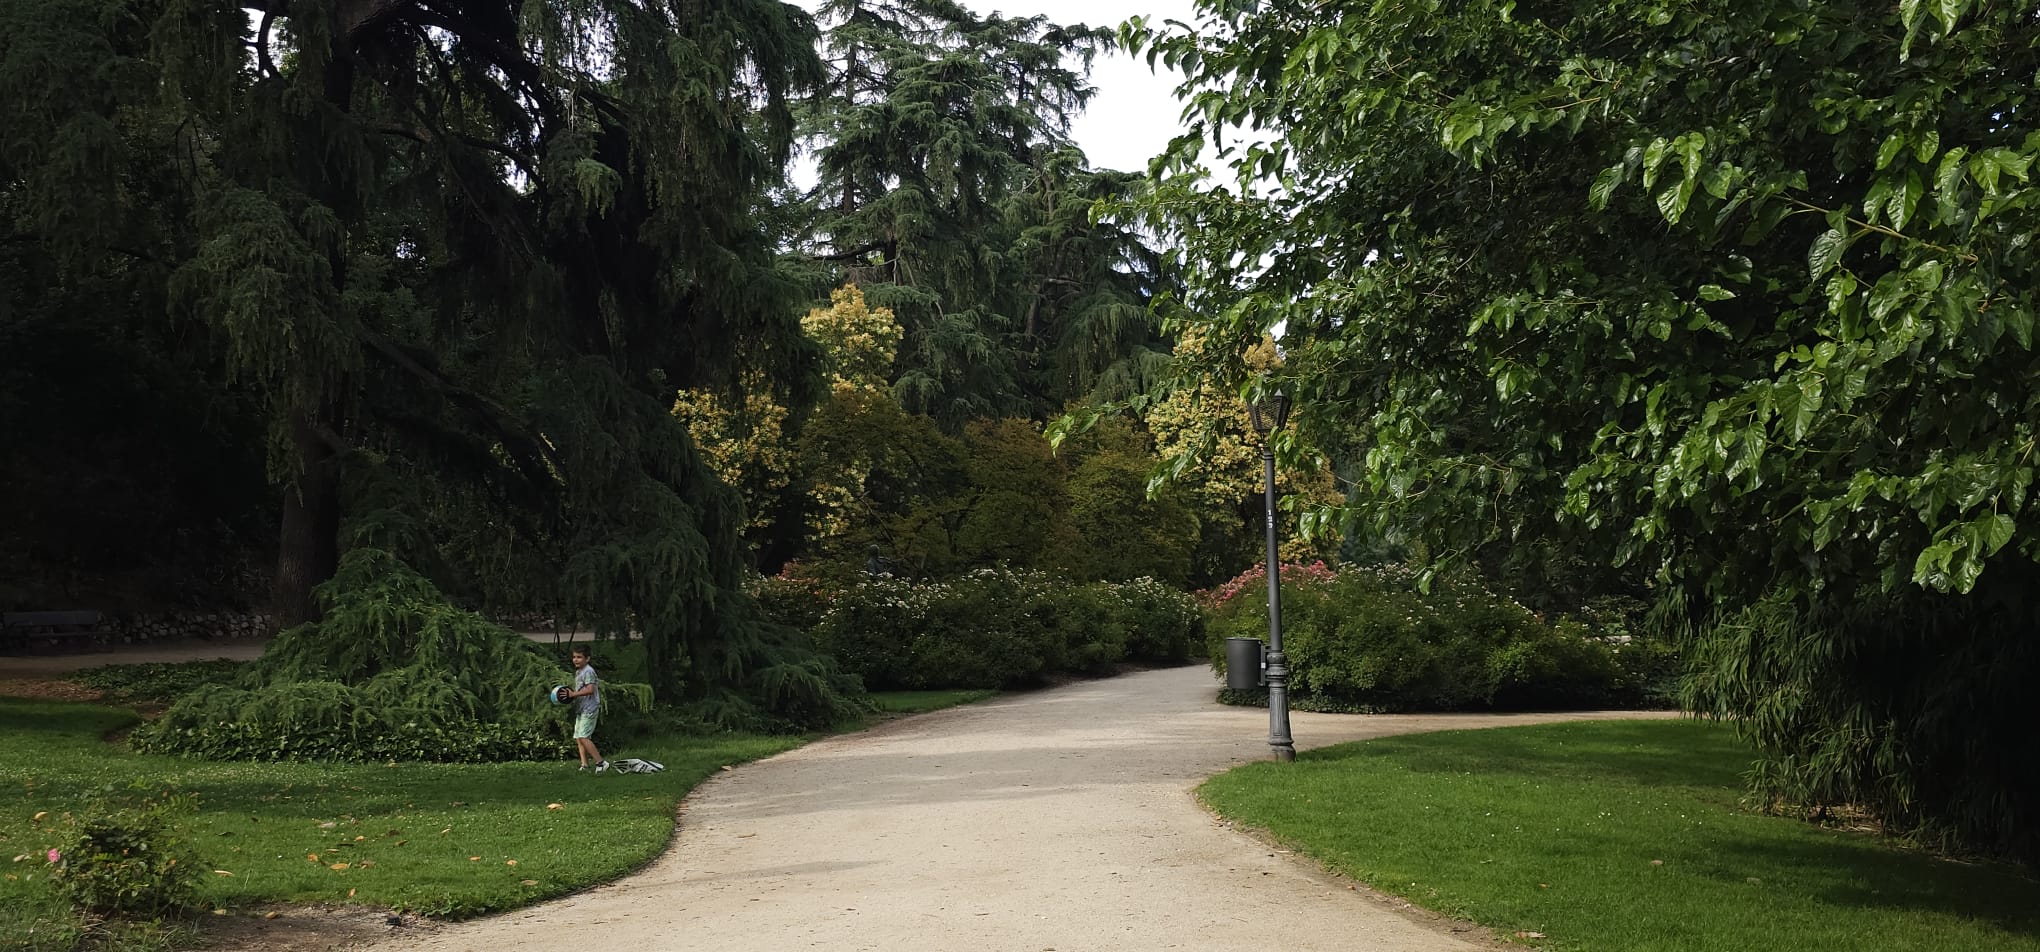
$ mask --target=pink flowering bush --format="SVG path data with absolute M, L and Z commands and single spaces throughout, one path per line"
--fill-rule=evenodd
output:
M 1219 611 L 1241 595 L 1265 598 L 1266 576 L 1266 565 L 1256 565 L 1234 578 L 1213 588 L 1196 593 L 1199 602 L 1210 610 Z M 1282 563 L 1279 576 L 1284 585 L 1307 586 L 1328 583 L 1336 579 L 1337 573 L 1321 559 L 1310 563 Z

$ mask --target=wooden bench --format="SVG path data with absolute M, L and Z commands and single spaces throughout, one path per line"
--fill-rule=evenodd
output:
M 0 614 L 0 647 L 11 649 L 26 649 L 40 642 L 46 642 L 52 646 L 67 643 L 84 647 L 109 636 L 103 629 L 104 616 L 98 611 L 65 611 L 16 612 Z

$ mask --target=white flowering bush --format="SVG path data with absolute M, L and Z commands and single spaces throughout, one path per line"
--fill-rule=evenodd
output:
M 809 619 L 816 642 L 872 689 L 997 688 L 1028 684 L 1059 673 L 1101 674 L 1127 659 L 1149 662 L 1187 661 L 1201 640 L 1202 616 L 1189 596 L 1147 578 L 1125 583 L 1079 583 L 1038 571 L 982 569 L 950 580 L 921 581 L 879 576 L 840 586 L 811 579 L 769 579 L 759 586 L 772 594 L 760 601 L 782 621 L 799 626 Z
M 1643 699 L 1641 685 L 1621 667 L 1612 641 L 1569 619 L 1549 620 L 1470 577 L 1436 579 L 1427 593 L 1418 588 L 1416 571 L 1402 566 L 1366 566 L 1307 573 L 1283 581 L 1283 629 L 1294 700 L 1306 709 L 1376 711 L 1488 709 L 1552 709 L 1635 705 Z M 1266 638 L 1268 621 L 1265 597 L 1245 597 L 1249 586 L 1233 585 L 1233 597 L 1209 600 L 1213 617 L 1208 648 L 1215 666 L 1223 668 L 1225 637 Z
M 1125 621 L 1128 659 L 1136 661 L 1167 664 L 1185 663 L 1196 657 L 1204 644 L 1205 616 L 1191 595 L 1152 578 L 1141 578 L 1109 586 Z

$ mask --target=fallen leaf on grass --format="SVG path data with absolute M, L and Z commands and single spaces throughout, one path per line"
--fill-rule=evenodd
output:
M 38 811 L 32 816 L 32 821 L 39 822 L 45 819 L 48 815 L 48 811 Z
M 469 859 L 470 862 L 477 862 L 482 858 L 479 856 L 471 856 Z
M 538 885 L 538 881 L 536 880 L 527 879 L 522 881 L 522 885 L 527 886 L 534 886 Z
M 355 842 L 360 842 L 367 838 L 363 835 L 357 835 L 354 839 Z
M 264 918 L 267 920 L 274 920 L 278 918 L 280 914 L 275 911 L 270 911 L 265 914 Z
M 232 871 L 218 869 L 211 871 L 216 875 L 230 877 L 235 875 Z
M 348 898 L 353 898 L 356 894 L 356 889 L 350 888 L 347 894 Z
M 1664 865 L 1664 861 L 1660 859 L 1654 859 L 1649 862 L 1653 867 L 1660 867 Z
M 1544 933 L 1533 931 L 1519 931 L 1515 933 L 1516 938 L 1533 939 L 1547 938 Z
M 350 864 L 345 862 L 338 863 L 330 864 L 329 868 L 336 871 L 343 871 L 350 868 Z
M 563 805 L 560 803 L 550 803 L 546 806 L 548 810 L 554 810 L 554 811 L 563 809 Z
M 223 908 L 216 908 L 211 910 L 211 914 L 217 916 L 224 916 L 229 912 Z
M 440 830 L 439 832 L 442 836 L 450 832 L 450 827 Z
M 315 862 L 321 862 L 319 855 L 315 853 L 307 854 L 308 861 Z
M 518 865 L 518 861 L 514 859 L 506 860 L 506 865 L 509 866 L 514 867 Z
M 318 829 L 330 829 L 335 828 L 337 824 L 331 821 L 318 823 Z

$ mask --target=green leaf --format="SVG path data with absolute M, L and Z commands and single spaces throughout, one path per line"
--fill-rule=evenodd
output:
M 1701 286 L 1699 290 L 1699 298 L 1704 301 L 1718 301 L 1731 299 L 1737 297 L 1734 292 L 1715 284 L 1707 284 Z
M 1696 184 L 1690 176 L 1667 186 L 1656 194 L 1656 202 L 1660 212 L 1669 223 L 1677 224 L 1685 212 Z
M 1895 190 L 1890 200 L 1889 213 L 1894 229 L 1903 230 L 1911 218 L 1924 192 L 1924 182 L 1916 169 L 1907 171 L 1905 179 L 1900 187 Z
M 1923 165 L 1931 161 L 1940 148 L 1940 135 L 1938 131 L 1933 129 L 1927 129 L 1914 143 L 1914 159 Z
M 1602 171 L 1596 178 L 1589 191 L 1589 206 L 1596 211 L 1604 210 L 1613 194 L 1626 176 L 1626 167 L 1618 164 Z
M 1894 133 L 1886 138 L 1878 152 L 1875 165 L 1876 170 L 1881 171 L 1887 169 L 1906 144 L 1904 140 L 1899 134 Z
M 1916 560 L 1912 580 L 1916 584 L 1924 585 L 1946 591 L 1949 582 L 1948 575 L 1949 565 L 1962 545 L 1958 539 L 1948 538 L 1935 543 L 1922 551 Z
M 1737 169 L 1729 163 L 1721 162 L 1708 169 L 1702 177 L 1701 184 L 1705 191 L 1717 200 L 1727 200 L 1737 177 Z
M 1809 251 L 1808 262 L 1811 279 L 1818 280 L 1836 267 L 1847 244 L 1847 236 L 1839 230 L 1830 229 L 1815 240 Z
M 1979 520 L 1982 540 L 1982 555 L 1987 556 L 1994 555 L 2016 536 L 2016 523 L 2009 514 L 1997 513 Z
M 1647 189 L 1653 188 L 1656 177 L 1670 151 L 1670 140 L 1660 137 L 1653 140 L 1646 148 L 1643 155 L 1643 186 Z

